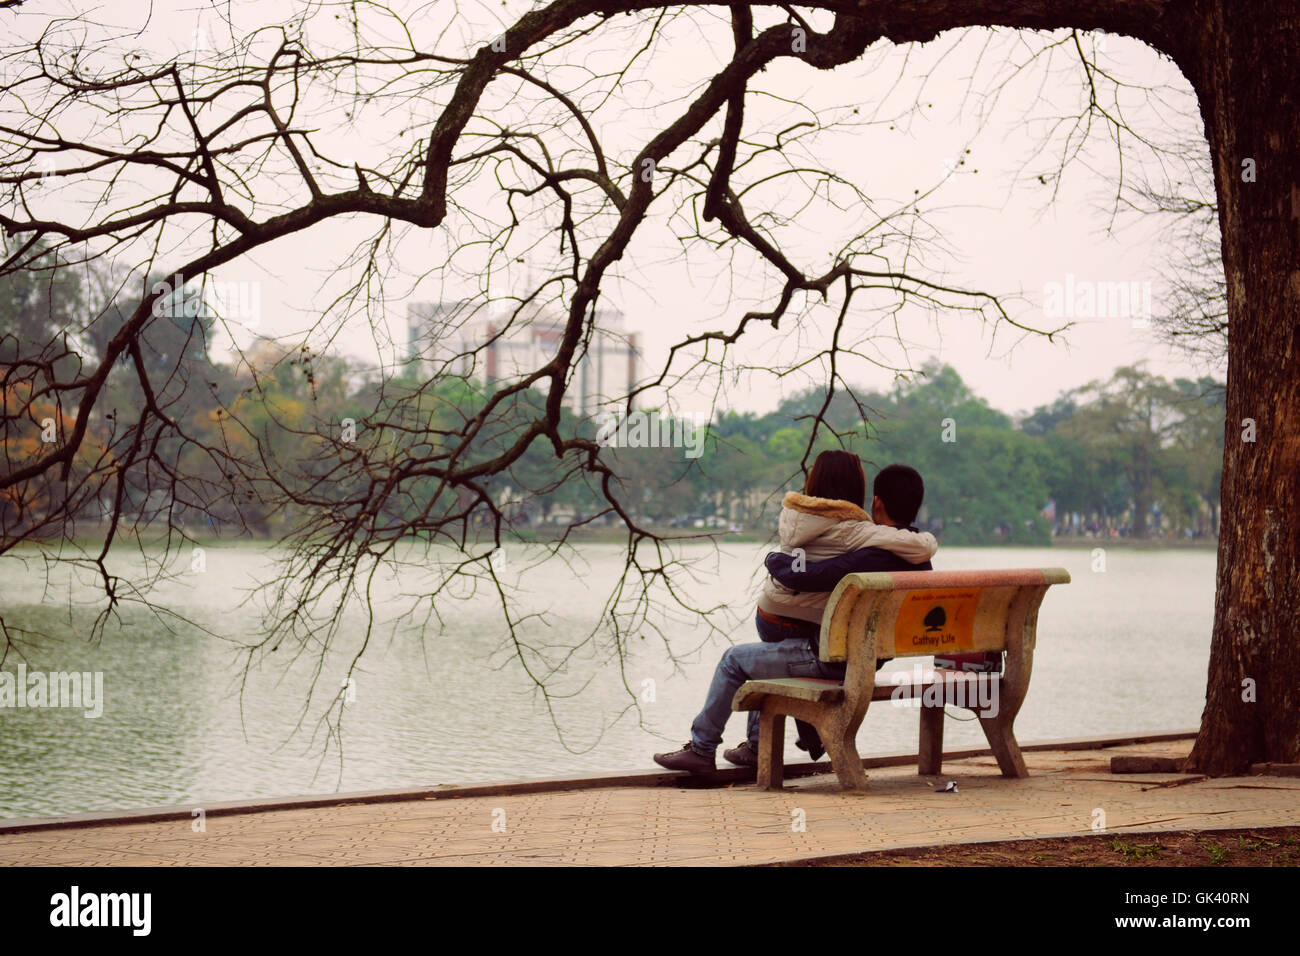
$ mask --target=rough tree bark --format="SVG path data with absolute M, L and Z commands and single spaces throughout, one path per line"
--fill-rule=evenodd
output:
M 1178 29 L 1172 54 L 1197 91 L 1213 158 L 1229 308 L 1229 365 L 1216 608 L 1205 709 L 1188 768 L 1214 774 L 1241 772 L 1254 762 L 1300 762 L 1300 632 L 1294 619 L 1300 604 L 1300 320 L 1300 38 L 1300 2 L 1283 0 L 1255 13 L 1225 0 L 1187 4 L 1186 22 Z

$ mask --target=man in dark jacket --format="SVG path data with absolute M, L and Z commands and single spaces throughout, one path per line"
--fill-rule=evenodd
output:
M 691 738 L 680 751 L 653 755 L 656 762 L 669 769 L 706 773 L 716 771 L 715 756 L 736 690 L 746 681 L 790 677 L 843 680 L 845 664 L 821 662 L 818 656 L 819 625 L 780 617 L 768 623 L 779 632 L 759 643 L 734 646 L 724 653 L 717 667 L 703 708 L 691 727 Z M 765 563 L 770 574 L 782 585 L 798 591 L 830 592 L 845 574 L 872 571 L 932 570 L 931 563 L 911 564 L 893 553 L 879 548 L 864 548 L 821 561 L 800 562 L 800 570 L 794 570 L 794 556 L 777 552 L 768 554 Z M 889 465 L 878 474 L 873 484 L 872 516 L 875 523 L 916 530 L 912 525 L 923 499 L 924 487 L 920 474 L 906 465 Z M 728 761 L 743 766 L 757 765 L 758 711 L 749 712 L 747 741 L 723 754 Z M 809 751 L 815 761 L 825 751 L 813 727 L 798 720 L 799 746 Z

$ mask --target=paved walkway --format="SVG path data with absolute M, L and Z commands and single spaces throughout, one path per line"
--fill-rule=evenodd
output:
M 1029 779 L 1004 780 L 990 756 L 947 762 L 943 778 L 922 778 L 906 766 L 870 770 L 870 793 L 842 794 L 831 774 L 792 780 L 781 793 L 759 792 L 751 783 L 715 789 L 624 787 L 290 809 L 209 817 L 204 832 L 194 832 L 190 819 L 0 833 L 0 865 L 328 865 L 353 864 L 490 865 L 725 865 L 765 863 L 872 850 L 1017 838 L 1091 834 L 1101 811 L 1108 834 L 1300 824 L 1300 779 L 1275 777 L 1205 779 L 1171 774 L 1111 775 L 1108 758 L 1118 754 L 1186 756 L 1189 740 L 1083 750 L 1026 752 Z M 950 779 L 958 782 L 958 793 L 934 792 Z

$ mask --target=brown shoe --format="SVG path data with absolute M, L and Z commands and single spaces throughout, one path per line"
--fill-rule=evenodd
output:
M 675 752 L 655 754 L 652 758 L 660 765 L 671 770 L 686 771 L 692 773 L 716 773 L 715 757 L 706 757 L 694 751 L 689 741 L 680 750 Z
M 750 746 L 747 740 L 735 748 L 724 752 L 723 756 L 729 762 L 738 766 L 755 768 L 758 764 L 758 755 Z

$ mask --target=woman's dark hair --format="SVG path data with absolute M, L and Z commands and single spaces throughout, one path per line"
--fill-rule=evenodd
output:
M 819 454 L 807 476 L 803 493 L 813 497 L 848 501 L 860 507 L 865 507 L 866 485 L 865 475 L 860 460 L 856 455 L 845 451 L 828 450 Z
M 890 518 L 904 527 L 909 526 L 914 522 L 923 500 L 924 488 L 921 476 L 914 468 L 899 464 L 891 464 L 882 469 L 875 478 L 873 485 L 873 494 L 880 499 Z

